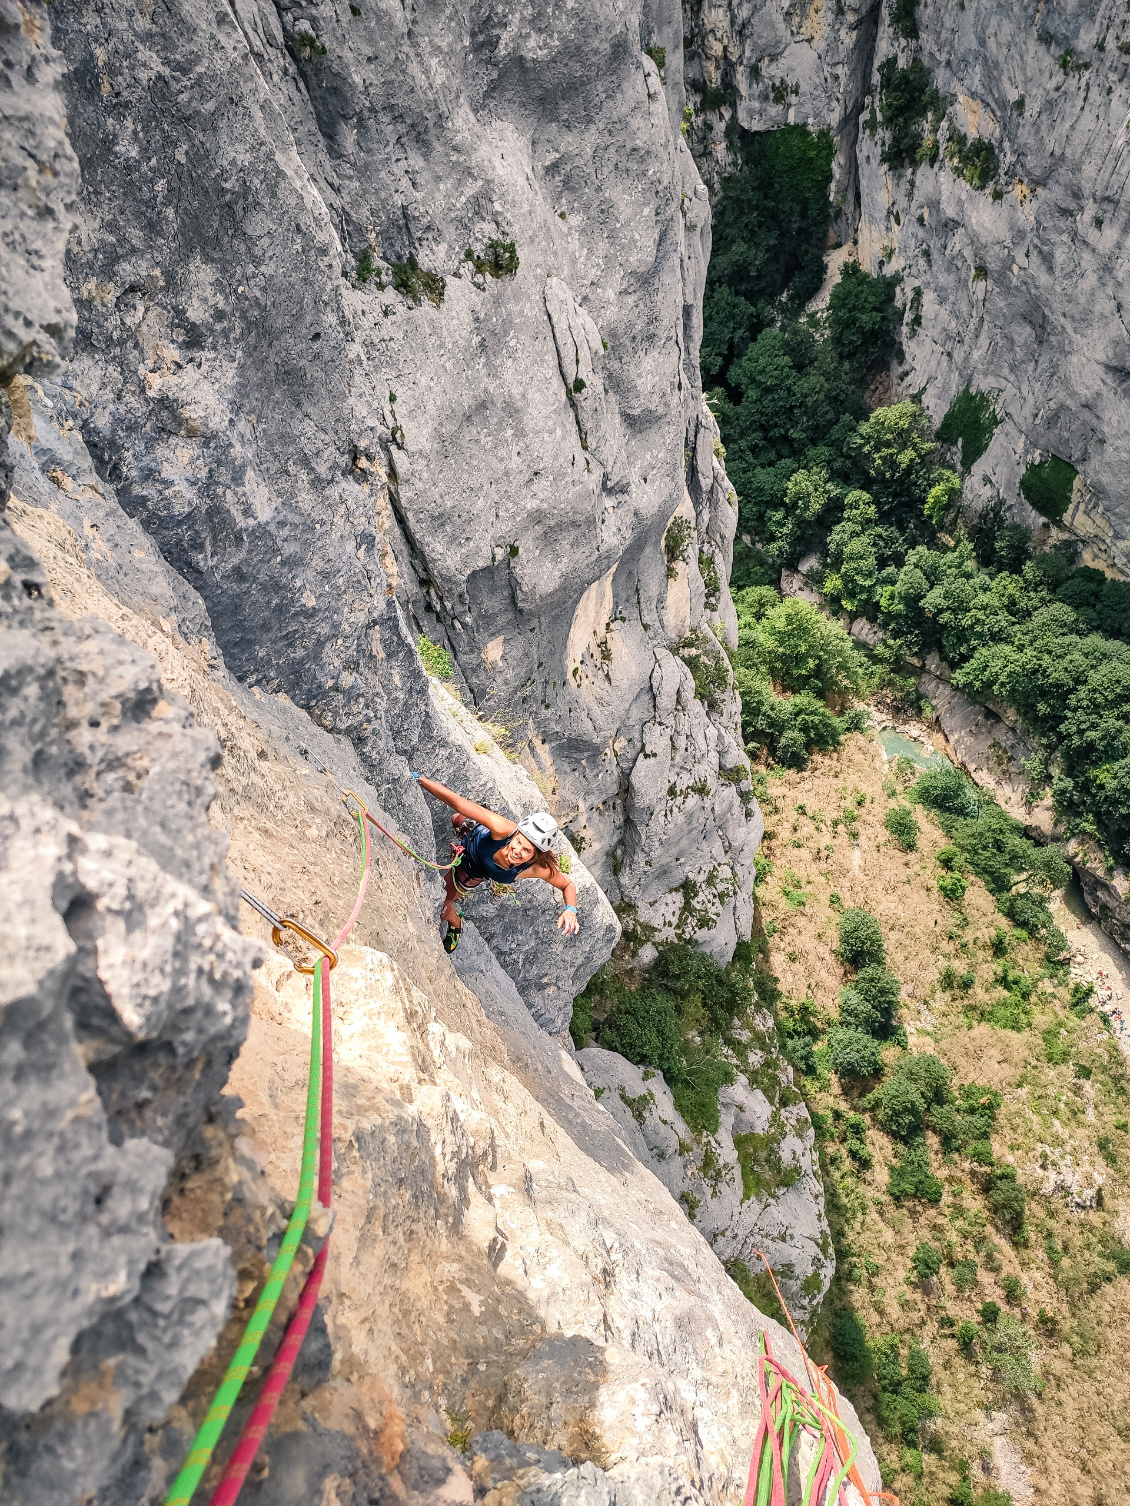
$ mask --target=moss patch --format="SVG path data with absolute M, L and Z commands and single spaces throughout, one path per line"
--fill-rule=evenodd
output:
M 1071 503 L 1073 486 L 1078 473 L 1069 463 L 1052 454 L 1043 462 L 1029 464 L 1020 481 L 1021 492 L 1034 510 L 1054 524 L 1061 523 Z
M 945 444 L 961 444 L 961 467 L 967 472 L 985 452 L 1001 419 L 991 394 L 974 391 L 968 386 L 953 400 L 938 429 L 938 438 Z

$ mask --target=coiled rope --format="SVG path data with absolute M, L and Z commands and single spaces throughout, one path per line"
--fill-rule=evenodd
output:
M 330 949 L 295 923 L 282 920 L 248 895 L 249 901 L 272 922 L 277 945 L 282 926 L 306 936 L 323 954 L 313 969 L 299 968 L 313 974 L 310 1064 L 298 1198 L 267 1282 L 179 1475 L 166 1498 L 165 1506 L 188 1506 L 214 1451 L 251 1368 L 282 1291 L 311 1211 L 316 1160 L 319 1202 L 328 1210 L 332 1200 L 333 1140 L 332 1012 L 330 994 L 330 970 L 336 963 L 336 950 L 345 942 L 360 913 L 368 887 L 371 851 L 367 825 L 359 812 L 354 812 L 362 839 L 363 861 L 356 900 L 351 914 Z M 300 1298 L 251 1416 L 241 1433 L 220 1482 L 210 1499 L 210 1506 L 232 1506 L 271 1421 L 306 1334 L 317 1301 L 328 1256 L 328 1233 L 304 1284 Z
M 801 1494 L 801 1506 L 848 1506 L 844 1485 L 850 1480 L 866 1506 L 880 1500 L 899 1506 L 898 1496 L 868 1490 L 856 1466 L 857 1442 L 839 1417 L 834 1385 L 828 1380 L 825 1367 L 815 1367 L 804 1348 L 769 1263 L 761 1251 L 753 1251 L 766 1268 L 805 1364 L 810 1386 L 802 1386 L 774 1355 L 766 1331 L 761 1331 L 758 1379 L 761 1413 L 743 1506 L 787 1506 L 790 1462 L 805 1433 L 814 1441 L 814 1456 Z
M 831 1412 L 800 1384 L 774 1356 L 765 1330 L 760 1333 L 759 1386 L 762 1414 L 754 1449 L 744 1506 L 786 1506 L 788 1476 L 792 1455 L 804 1432 L 814 1439 L 816 1446 L 801 1497 L 801 1506 L 816 1506 L 820 1503 L 846 1502 L 841 1489 L 854 1464 L 857 1451 L 855 1440 L 848 1435 L 848 1458 L 841 1457 Z

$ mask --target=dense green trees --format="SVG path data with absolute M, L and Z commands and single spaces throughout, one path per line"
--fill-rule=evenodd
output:
M 700 356 L 705 382 L 720 377 L 735 357 L 740 358 L 760 331 L 777 320 L 774 304 L 785 295 L 793 307 L 800 306 L 818 290 L 824 275 L 822 253 L 832 210 L 827 193 L 835 144 L 829 132 L 813 133 L 798 125 L 767 133 L 739 132 L 737 146 L 743 166 L 723 181 L 721 197 L 714 210 L 711 260 L 703 310 L 704 330 Z
M 719 1125 L 719 1090 L 736 1076 L 729 1055 L 733 1048 L 735 1023 L 745 1020 L 755 1000 L 752 984 L 753 954 L 749 944 L 740 944 L 729 967 L 721 968 L 712 958 L 685 945 L 664 946 L 655 962 L 641 975 L 627 977 L 610 962 L 595 975 L 575 1002 L 570 1030 L 577 1048 L 596 1042 L 605 1049 L 616 1051 L 637 1065 L 660 1072 L 672 1090 L 676 1105 L 693 1132 L 717 1133 Z
M 827 703 L 846 700 L 863 685 L 864 660 L 843 629 L 809 604 L 794 598 L 783 601 L 772 587 L 750 587 L 734 595 L 739 625 L 739 646 L 732 656 L 735 682 L 742 699 L 742 733 L 748 749 L 765 748 L 774 759 L 789 766 L 802 766 L 813 749 L 827 750 L 838 746 L 844 733 L 861 725 L 859 712 L 837 716 Z
M 997 698 L 1015 707 L 1043 750 L 1032 777 L 1050 790 L 1070 827 L 1100 835 L 1118 860 L 1130 860 L 1130 583 L 1110 580 L 1093 568 L 1077 568 L 1071 546 L 1035 552 L 1029 531 L 1007 520 L 999 498 L 974 523 L 962 523 L 958 507 L 962 482 L 939 445 L 959 446 L 964 470 L 984 452 L 1000 419 L 994 397 L 968 387 L 953 400 L 936 437 L 920 404 L 908 400 L 869 412 L 863 395 L 870 377 L 898 348 L 897 278 L 875 277 L 848 261 L 822 315 L 800 312 L 820 281 L 830 215 L 831 137 L 792 125 L 781 131 L 735 137 L 742 168 L 726 180 L 718 209 L 704 310 L 703 377 L 726 444 L 728 471 L 739 495 L 739 531 L 754 542 L 737 548 L 733 576 L 742 638 L 734 659 L 747 744 L 782 762 L 800 766 L 811 750 L 835 748 L 845 726 L 835 711 L 869 683 L 869 672 L 842 635 L 799 604 L 766 600 L 763 589 L 812 551 L 822 560 L 822 588 L 830 608 L 873 620 L 886 636 L 877 658 L 909 686 L 917 664 L 935 650 L 953 669 L 955 683 L 974 698 Z M 921 63 L 886 60 L 881 71 L 879 103 L 889 165 L 908 166 L 935 151 L 940 102 Z M 1053 522 L 1068 507 L 1075 470 L 1052 455 L 1028 467 L 1021 490 Z M 942 528 L 957 529 L 953 546 L 938 537 Z

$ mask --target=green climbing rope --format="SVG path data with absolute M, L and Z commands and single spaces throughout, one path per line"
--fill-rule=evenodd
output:
M 181 1471 L 166 1498 L 165 1506 L 188 1506 L 208 1464 L 247 1377 L 275 1309 L 308 1220 L 313 1197 L 317 1154 L 321 1079 L 321 967 L 314 969 L 310 1062 L 300 1179 L 297 1200 L 266 1284 Z

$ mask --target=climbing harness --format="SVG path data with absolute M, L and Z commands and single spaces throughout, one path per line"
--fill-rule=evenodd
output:
M 313 976 L 310 1063 L 298 1198 L 267 1282 L 179 1475 L 166 1498 L 165 1506 L 188 1506 L 214 1451 L 267 1330 L 310 1215 L 317 1162 L 317 1194 L 323 1209 L 330 1210 L 333 1187 L 333 1137 L 332 1017 L 329 975 L 337 960 L 337 949 L 343 945 L 359 917 L 368 887 L 371 853 L 368 829 L 360 812 L 353 812 L 363 843 L 362 869 L 354 909 L 330 948 L 295 922 L 284 919 L 243 890 L 246 900 L 270 922 L 276 946 L 281 944 L 282 929 L 294 930 L 323 953 L 313 968 L 295 967 Z M 252 1413 L 242 1432 L 208 1506 L 232 1506 L 269 1426 L 304 1339 L 316 1305 L 328 1256 L 329 1232 L 311 1267 L 295 1310 Z
M 762 1252 L 754 1251 L 767 1270 L 803 1359 L 809 1385 L 799 1383 L 774 1354 L 766 1331 L 761 1331 L 758 1376 L 761 1413 L 743 1506 L 787 1506 L 790 1465 L 805 1436 L 811 1439 L 813 1456 L 800 1497 L 800 1506 L 849 1506 L 843 1485 L 850 1480 L 866 1506 L 880 1500 L 900 1506 L 897 1496 L 867 1490 L 856 1465 L 857 1443 L 839 1416 L 834 1387 L 827 1377 L 826 1368 L 815 1366 L 805 1351 L 769 1263 Z

